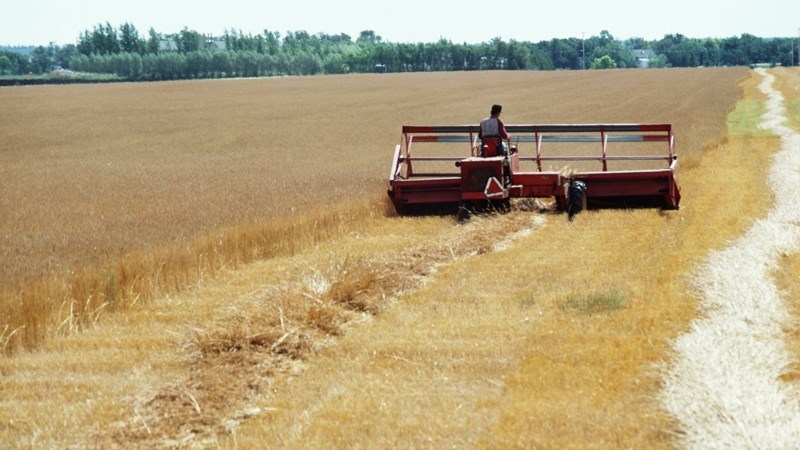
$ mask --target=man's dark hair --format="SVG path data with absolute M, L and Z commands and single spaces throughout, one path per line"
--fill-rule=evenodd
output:
M 492 106 L 491 111 L 491 115 L 494 115 L 502 112 L 502 106 L 497 104 L 496 104 Z

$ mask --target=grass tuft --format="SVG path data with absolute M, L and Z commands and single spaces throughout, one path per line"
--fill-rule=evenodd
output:
M 563 302 L 562 309 L 567 310 L 575 310 L 583 314 L 591 315 L 616 311 L 624 307 L 625 301 L 624 295 L 619 291 L 594 292 L 588 295 L 584 295 L 572 294 Z
M 536 303 L 536 299 L 534 295 L 533 294 L 529 294 L 519 300 L 519 305 L 522 307 L 531 307 L 535 305 Z

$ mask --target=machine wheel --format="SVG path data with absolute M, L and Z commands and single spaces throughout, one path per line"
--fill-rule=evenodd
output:
M 580 212 L 583 208 L 584 199 L 586 187 L 585 183 L 576 179 L 570 183 L 568 190 L 568 218 L 571 222 L 574 216 Z
M 469 202 L 463 201 L 459 203 L 457 214 L 457 221 L 461 222 L 469 220 L 472 214 L 473 205 Z

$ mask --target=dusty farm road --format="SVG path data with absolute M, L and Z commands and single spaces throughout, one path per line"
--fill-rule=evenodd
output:
M 771 273 L 784 255 L 800 248 L 800 191 L 796 188 L 800 173 L 800 135 L 783 125 L 785 112 L 782 95 L 772 88 L 774 77 L 763 70 L 758 70 L 763 79 L 759 87 L 768 97 L 767 113 L 763 117 L 763 126 L 781 138 L 781 150 L 775 157 L 769 173 L 770 184 L 777 200 L 765 218 L 756 222 L 747 233 L 722 250 L 712 253 L 696 275 L 695 284 L 701 296 L 701 318 L 693 323 L 690 331 L 674 342 L 675 360 L 667 370 L 662 398 L 665 406 L 679 421 L 682 433 L 681 443 L 690 448 L 796 448 L 800 439 L 800 396 L 795 387 L 780 380 L 791 362 L 783 340 L 789 318 Z

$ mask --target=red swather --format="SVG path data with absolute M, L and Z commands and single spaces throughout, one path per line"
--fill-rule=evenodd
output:
M 680 190 L 675 179 L 677 156 L 674 151 L 674 140 L 671 124 L 543 124 L 539 125 L 506 125 L 511 137 L 508 147 L 512 149 L 510 156 L 481 157 L 483 147 L 477 140 L 478 125 L 434 126 L 403 126 L 401 143 L 396 146 L 389 176 L 389 195 L 399 213 L 436 210 L 457 210 L 459 206 L 506 203 L 512 198 L 533 197 L 553 197 L 559 209 L 567 210 L 569 186 L 579 181 L 583 183 L 585 205 L 589 207 L 660 207 L 666 209 L 678 209 L 680 199 Z M 622 166 L 612 170 L 610 164 Z

